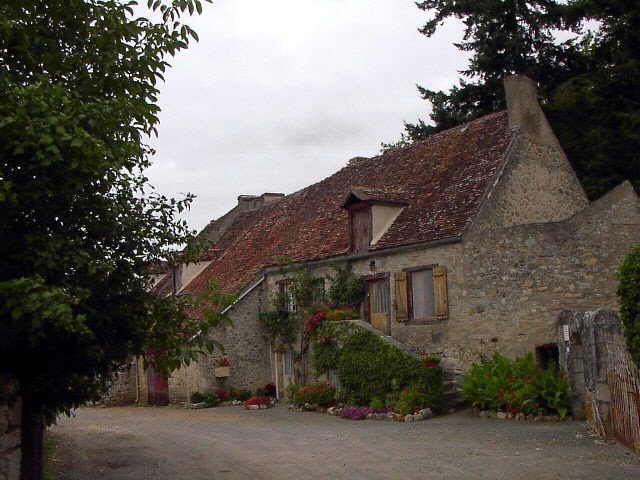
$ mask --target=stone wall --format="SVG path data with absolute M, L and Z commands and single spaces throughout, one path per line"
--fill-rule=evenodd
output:
M 21 400 L 16 396 L 17 390 L 17 384 L 13 381 L 4 376 L 0 375 L 0 480 L 19 480 L 20 476 L 20 470 L 21 452 L 20 448 L 21 436 Z
M 528 136 L 522 134 L 514 142 L 506 164 L 499 178 L 499 182 L 489 196 L 476 220 L 476 227 L 483 230 L 498 227 L 508 227 L 517 225 L 559 221 L 569 218 L 587 206 L 588 202 L 586 195 L 563 152 L 553 147 L 532 142 Z
M 217 388 L 247 388 L 253 391 L 274 380 L 271 349 L 268 342 L 265 338 L 259 324 L 258 312 L 265 307 L 266 289 L 265 284 L 260 284 L 229 310 L 228 314 L 234 325 L 221 325 L 213 333 L 213 337 L 225 347 L 225 353 L 217 351 L 213 354 L 176 371 L 169 377 L 169 395 L 171 403 L 185 403 L 193 391 L 210 391 Z M 230 377 L 216 377 L 215 372 L 219 359 L 225 355 L 230 363 Z
M 113 377 L 108 390 L 101 398 L 101 401 L 108 406 L 125 405 L 135 403 L 136 399 L 136 382 L 137 366 L 135 361 L 133 361 L 119 370 Z
M 580 310 L 603 307 L 617 308 L 615 275 L 621 258 L 640 237 L 640 209 L 637 196 L 630 184 L 626 183 L 572 217 L 560 222 L 521 225 L 472 230 L 461 242 L 422 248 L 352 260 L 356 274 L 389 273 L 392 280 L 394 273 L 406 268 L 436 263 L 447 268 L 447 283 L 449 307 L 449 319 L 423 324 L 413 321 L 397 322 L 393 307 L 391 312 L 392 336 L 417 350 L 444 351 L 450 370 L 460 373 L 484 354 L 500 353 L 512 357 L 534 351 L 536 347 L 557 341 L 555 325 L 559 312 L 564 309 Z M 267 280 L 271 292 L 275 291 L 277 275 Z M 395 305 L 395 292 L 391 283 L 390 306 Z M 317 270 L 318 275 L 328 272 L 327 266 Z M 371 271 L 370 260 L 375 259 L 375 270 Z

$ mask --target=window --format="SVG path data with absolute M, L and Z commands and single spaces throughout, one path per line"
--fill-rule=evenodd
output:
M 430 321 L 446 319 L 448 315 L 448 306 L 446 276 L 446 268 L 436 265 L 430 265 L 412 268 L 395 274 L 395 308 L 397 321 Z
M 433 275 L 433 269 L 416 271 L 410 274 L 411 291 L 410 293 L 412 309 L 412 319 L 421 320 L 435 318 L 435 305 Z
M 327 373 L 328 381 L 330 386 L 337 388 L 339 387 L 339 383 L 337 374 L 337 370 L 333 369 L 329 369 Z
M 284 280 L 279 282 L 279 287 L 280 291 L 285 297 L 285 307 L 288 312 L 297 312 L 297 307 L 296 302 L 292 292 L 292 286 L 291 281 Z
M 312 300 L 314 304 L 319 304 L 325 302 L 325 278 L 315 278 L 313 286 L 313 298 Z
M 293 362 L 292 353 L 289 351 L 283 353 L 283 359 L 284 375 L 288 376 L 292 376 L 293 374 Z

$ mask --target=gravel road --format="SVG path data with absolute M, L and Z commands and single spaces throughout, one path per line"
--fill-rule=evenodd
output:
M 519 480 L 574 479 L 640 479 L 640 458 L 619 445 L 603 443 L 591 435 L 583 422 L 535 423 L 476 418 L 463 411 L 444 417 L 409 424 L 378 421 L 352 421 L 315 413 L 290 413 L 283 404 L 269 410 L 247 411 L 240 407 L 224 407 L 202 410 L 188 410 L 172 407 L 81 408 L 73 418 L 61 418 L 51 430 L 59 445 L 55 463 L 61 480 L 134 480 L 150 479 L 173 480 L 226 480 L 403 479 L 515 479 Z

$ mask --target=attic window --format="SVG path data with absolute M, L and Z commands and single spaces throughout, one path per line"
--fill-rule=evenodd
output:
M 378 241 L 380 241 L 407 204 L 403 199 L 405 194 L 401 192 L 392 192 L 367 188 L 353 188 L 348 192 L 341 206 L 349 211 L 350 247 L 351 252 L 368 251 L 371 246 L 375 246 Z
M 363 202 L 358 204 L 354 205 L 349 208 L 350 229 L 350 237 L 351 241 L 350 250 L 352 252 L 368 251 L 372 238 L 372 211 L 371 206 Z

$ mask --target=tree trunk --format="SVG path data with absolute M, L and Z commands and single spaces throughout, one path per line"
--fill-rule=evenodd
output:
M 42 415 L 25 402 L 22 413 L 21 462 L 21 473 L 20 480 L 42 480 L 43 476 L 43 434 L 44 424 Z

